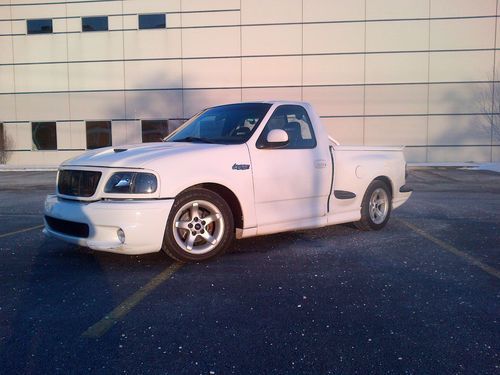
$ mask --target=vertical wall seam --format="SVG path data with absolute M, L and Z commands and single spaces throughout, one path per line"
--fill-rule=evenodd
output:
M 68 34 L 66 34 L 66 59 L 67 79 L 67 83 L 68 91 L 67 95 L 68 105 L 68 116 L 71 120 L 72 117 L 70 91 L 70 83 L 69 62 L 69 45 Z M 70 122 L 69 128 L 70 140 L 70 144 L 72 148 L 73 146 L 73 139 L 72 135 L 73 131 L 73 127 Z M 68 19 L 68 11 L 67 6 L 68 8 L 67 2 L 65 5 L 66 21 L 65 19 L 66 25 L 66 33 L 68 30 L 68 23 L 67 25 Z
M 184 97 L 184 76 L 183 63 L 184 59 L 183 52 L 183 24 L 182 1 L 184 0 L 179 0 L 180 14 L 180 49 L 181 57 L 180 55 L 181 67 L 181 107 L 182 113 L 181 117 L 186 118 L 185 110 Z
M 430 50 L 431 34 L 431 0 L 429 0 L 428 5 L 428 53 L 427 51 L 428 56 L 427 63 L 427 89 L 426 112 L 427 113 L 426 120 L 426 140 L 425 157 L 425 161 L 428 162 L 429 160 L 429 122 L 430 118 L 429 114 L 430 106 L 430 60 L 431 54 Z
M 125 51 L 125 31 L 123 31 L 124 27 L 124 4 L 123 0 L 121 2 L 121 24 L 122 32 L 121 30 L 122 38 L 122 53 L 123 75 L 123 97 L 124 109 L 123 118 L 128 119 L 127 112 L 127 103 L 126 90 L 125 92 L 126 86 L 126 74 Z M 125 135 L 126 143 L 130 142 L 129 141 L 128 136 L 128 129 L 129 125 L 128 122 L 125 126 Z
M 12 57 L 12 70 L 13 76 L 14 92 L 16 93 L 17 91 L 16 75 L 14 61 L 15 61 L 14 56 L 15 55 L 14 46 L 13 35 L 10 36 L 11 41 Z M 17 110 L 17 95 L 18 94 L 14 94 L 14 117 L 17 122 L 19 120 Z M 10 25 L 10 31 L 12 35 L 13 33 L 12 16 L 12 2 L 11 0 L 9 1 L 10 7 L 9 5 Z M 16 140 L 17 138 L 17 125 L 16 127 Z
M 362 144 L 365 145 L 366 143 L 365 137 L 366 117 L 366 61 L 367 53 L 366 55 L 367 49 L 367 21 L 366 23 L 367 15 L 367 5 L 365 0 L 364 5 L 364 43 L 363 66 L 363 110 L 362 133 Z
M 490 130 L 490 145 L 491 143 L 490 152 L 490 161 L 493 162 L 493 146 L 494 134 L 496 115 L 492 114 L 496 112 L 495 97 L 496 95 L 495 90 L 496 86 L 495 82 L 496 76 L 496 54 L 497 38 L 498 16 L 498 0 L 496 2 L 496 7 L 495 11 L 496 15 L 495 20 L 495 28 L 494 41 L 493 50 L 494 48 L 493 57 L 493 64 L 492 81 L 491 85 L 492 85 L 491 113 Z
M 302 4 L 301 11 L 302 9 L 301 16 L 301 101 L 305 100 L 304 99 L 303 91 L 304 85 L 304 0 L 302 0 Z
M 242 0 L 240 0 L 239 5 L 239 20 L 240 26 L 239 24 L 240 38 L 240 102 L 244 101 L 243 100 L 243 67 L 242 58 L 243 54 L 242 47 Z

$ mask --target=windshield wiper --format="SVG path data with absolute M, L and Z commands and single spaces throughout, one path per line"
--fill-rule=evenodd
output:
M 172 142 L 193 142 L 208 143 L 212 144 L 217 142 L 215 142 L 207 138 L 197 137 L 190 136 L 188 137 L 182 138 L 180 139 L 172 140 Z

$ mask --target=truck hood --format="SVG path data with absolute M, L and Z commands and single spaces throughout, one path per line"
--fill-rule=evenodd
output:
M 177 142 L 160 142 L 154 143 L 128 145 L 102 148 L 86 152 L 80 156 L 67 160 L 60 165 L 63 166 L 87 166 L 117 168 L 145 168 L 150 163 L 156 160 L 167 156 L 176 155 L 188 152 L 190 153 L 223 147 L 225 145 L 199 143 Z

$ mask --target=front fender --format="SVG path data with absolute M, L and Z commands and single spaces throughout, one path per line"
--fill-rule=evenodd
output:
M 148 168 L 157 171 L 161 179 L 161 197 L 166 198 L 174 198 L 187 189 L 194 186 L 207 183 L 223 185 L 234 193 L 240 203 L 244 219 L 244 228 L 250 228 L 256 226 L 252 169 L 249 153 L 246 144 L 240 145 L 228 145 L 211 149 L 202 149 L 177 155 L 172 155 L 148 164 Z M 241 169 L 242 164 L 246 167 Z

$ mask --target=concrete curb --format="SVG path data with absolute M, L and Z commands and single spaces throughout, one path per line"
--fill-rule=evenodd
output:
M 0 165 L 0 173 L 3 172 L 20 172 L 25 171 L 23 172 L 44 171 L 57 171 L 59 167 L 55 166 L 49 166 L 45 167 L 45 166 L 41 167 L 35 166 L 8 166 Z
M 408 167 L 417 168 L 457 168 L 470 167 L 475 168 L 473 167 L 478 167 L 481 165 L 478 163 L 465 162 L 463 163 L 407 163 Z

